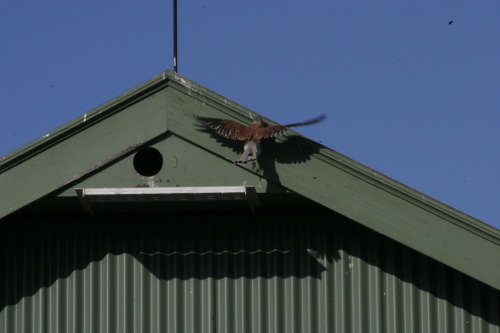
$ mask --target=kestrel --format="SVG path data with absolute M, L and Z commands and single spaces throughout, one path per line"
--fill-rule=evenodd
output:
M 250 161 L 255 161 L 260 153 L 260 141 L 263 139 L 284 135 L 289 128 L 308 125 L 317 123 L 325 119 L 325 114 L 308 121 L 285 125 L 276 125 L 265 127 L 264 126 L 262 117 L 256 116 L 251 125 L 245 126 L 232 120 L 227 119 L 209 118 L 201 116 L 195 116 L 198 121 L 205 127 L 212 130 L 217 134 L 226 138 L 242 141 L 245 141 L 244 150 L 238 160 L 234 161 L 235 164 L 245 164 Z

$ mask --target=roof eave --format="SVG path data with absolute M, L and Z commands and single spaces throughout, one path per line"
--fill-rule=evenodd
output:
M 249 171 L 267 179 L 322 205 L 412 248 L 494 287 L 500 290 L 500 281 L 496 278 L 500 270 L 500 231 L 401 184 L 385 176 L 317 143 L 305 140 L 299 149 L 310 150 L 310 157 L 306 163 L 286 164 L 268 160 L 275 170 L 271 173 Z M 192 109 L 200 110 L 193 105 L 211 105 L 203 110 L 246 122 L 255 113 L 171 71 L 166 71 L 110 101 L 9 154 L 0 163 L 0 184 L 5 188 L 11 188 L 13 184 L 6 184 L 3 174 L 21 163 L 30 162 L 47 149 L 62 146 L 58 144 L 83 131 L 93 130 L 95 125 L 107 118 L 116 115 L 169 86 L 173 88 L 162 98 L 190 103 Z M 1 218 L 59 189 L 68 182 L 75 171 L 97 170 L 102 162 L 114 154 L 156 136 L 169 131 L 217 155 L 220 147 L 211 140 L 207 140 L 207 134 L 196 130 L 190 115 L 179 112 L 180 103 L 153 119 L 148 119 L 149 123 L 134 130 L 135 135 L 122 141 L 108 142 L 106 148 L 85 160 L 85 165 L 75 161 L 68 167 L 73 169 L 65 175 L 54 176 L 42 185 L 36 185 L 36 178 L 26 173 L 27 179 L 15 178 L 32 184 L 29 195 L 23 194 L 22 204 L 5 206 Z M 64 147 L 62 153 L 68 152 L 71 147 Z M 122 123 L 135 119 L 123 118 Z

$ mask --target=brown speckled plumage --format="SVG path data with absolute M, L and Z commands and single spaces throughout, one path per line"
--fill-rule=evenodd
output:
M 255 160 L 260 152 L 259 142 L 263 139 L 284 135 L 289 128 L 308 125 L 317 123 L 323 120 L 326 116 L 323 115 L 305 122 L 283 125 L 276 125 L 265 127 L 263 125 L 262 117 L 256 117 L 250 126 L 245 126 L 232 120 L 227 119 L 211 118 L 199 116 L 195 118 L 205 127 L 212 130 L 217 134 L 226 138 L 242 141 L 246 141 L 245 148 L 242 156 L 234 163 L 246 163 L 249 161 Z

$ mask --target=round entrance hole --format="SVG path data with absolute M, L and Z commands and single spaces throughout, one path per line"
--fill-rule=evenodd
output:
M 133 161 L 133 165 L 137 173 L 141 175 L 146 177 L 150 177 L 155 175 L 161 170 L 163 163 L 163 158 L 161 154 L 157 149 L 150 147 L 139 150 L 135 155 Z

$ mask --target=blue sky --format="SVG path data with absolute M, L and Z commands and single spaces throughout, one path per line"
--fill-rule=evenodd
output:
M 455 1 L 291 1 L 179 0 L 179 73 L 210 89 L 275 121 L 285 123 L 300 121 L 322 113 L 329 115 L 326 122 L 297 130 L 302 134 L 427 195 L 498 228 L 500 223 L 500 2 L 496 0 Z M 5 0 L 0 3 L 0 109 L 2 114 L 0 152 L 2 156 L 163 71 L 172 68 L 172 0 L 42 1 Z

